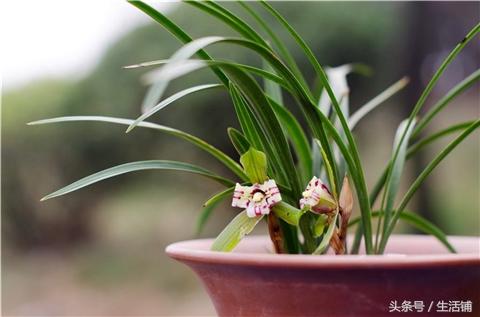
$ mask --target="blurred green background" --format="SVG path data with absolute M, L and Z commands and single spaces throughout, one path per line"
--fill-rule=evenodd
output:
M 125 135 L 123 126 L 95 123 L 77 123 L 27 127 L 25 123 L 38 119 L 66 115 L 105 115 L 129 118 L 137 118 L 146 88 L 139 79 L 146 70 L 124 70 L 123 65 L 169 57 L 180 44 L 159 26 L 152 23 L 129 32 L 107 50 L 93 71 L 81 79 L 45 78 L 2 92 L 2 294 L 4 315 L 211 315 L 214 309 L 191 272 L 166 257 L 162 250 L 171 242 L 193 238 L 196 218 L 204 201 L 220 188 L 214 183 L 188 175 L 168 172 L 140 172 L 111 179 L 63 197 L 42 203 L 38 200 L 46 194 L 84 176 L 105 168 L 130 161 L 152 159 L 176 159 L 201 165 L 225 175 L 229 174 L 206 155 L 184 142 L 159 133 L 139 129 Z M 369 186 L 372 186 L 388 159 L 395 130 L 401 120 L 406 117 L 429 78 L 450 49 L 478 22 L 479 3 L 339 2 L 283 2 L 274 4 L 308 41 L 321 63 L 333 66 L 357 61 L 369 65 L 375 72 L 369 77 L 354 74 L 349 77 L 352 109 L 357 108 L 406 74 L 411 80 L 409 86 L 361 122 L 356 132 Z M 479 235 L 479 133 L 472 136 L 433 173 L 409 208 L 420 212 L 451 235 Z M 155 122 L 181 129 L 207 140 L 224 151 L 237 157 L 226 135 L 227 126 L 237 127 L 232 105 L 224 91 L 210 90 L 180 100 L 153 118 Z M 427 103 L 427 108 L 458 82 L 479 67 L 480 43 L 476 39 L 449 68 Z M 181 3 L 169 15 L 195 37 L 210 35 L 236 35 L 222 24 Z M 428 129 L 431 133 L 453 123 L 479 117 L 479 88 L 478 84 L 457 99 Z M 404 178 L 406 185 L 449 140 L 442 140 L 421 153 L 417 160 L 409 162 Z M 236 212 L 226 205 L 215 213 L 201 237 L 214 237 Z M 264 15 L 291 49 L 309 81 L 313 82 L 313 71 L 291 38 L 268 16 Z M 169 88 L 169 94 L 197 83 L 215 82 L 215 78 L 207 69 L 175 81 Z M 223 45 L 208 50 L 214 55 L 260 65 L 259 58 L 243 50 L 226 50 Z M 244 12 L 231 2 L 224 4 L 244 17 Z

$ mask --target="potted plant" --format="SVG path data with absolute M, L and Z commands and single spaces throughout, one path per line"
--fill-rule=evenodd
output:
M 81 121 L 98 121 L 127 125 L 127 133 L 136 127 L 155 129 L 183 139 L 212 155 L 236 175 L 234 181 L 192 164 L 174 161 L 156 160 L 127 163 L 88 176 L 46 196 L 43 200 L 66 194 L 104 179 L 125 173 L 149 169 L 177 170 L 201 175 L 225 185 L 226 189 L 214 195 L 205 204 L 200 219 L 200 227 L 220 201 L 231 198 L 232 206 L 243 209 L 215 239 L 186 241 L 170 245 L 166 251 L 172 257 L 189 265 L 201 278 L 219 314 L 223 316 L 380 316 L 395 312 L 478 312 L 480 276 L 479 238 L 473 237 L 456 237 L 448 239 L 440 229 L 417 214 L 406 210 L 407 204 L 430 173 L 468 136 L 480 126 L 480 119 L 453 125 L 426 137 L 423 130 L 455 97 L 479 80 L 479 69 L 458 84 L 420 118 L 419 113 L 431 91 L 444 71 L 459 53 L 480 32 L 480 24 L 475 26 L 445 59 L 424 90 L 410 115 L 398 127 L 390 160 L 373 189 L 369 193 L 353 132 L 356 123 L 406 85 L 406 78 L 395 83 L 352 115 L 348 115 L 348 89 L 345 78 L 349 72 L 362 69 L 358 64 L 324 69 L 303 39 L 271 5 L 265 2 L 260 3 L 293 37 L 315 70 L 322 88 L 319 94 L 311 89 L 285 45 L 248 3 L 239 3 L 269 36 L 268 41 L 246 22 L 216 2 L 186 2 L 222 21 L 242 36 L 237 38 L 211 36 L 194 40 L 170 19 L 143 2 L 133 1 L 133 5 L 154 19 L 184 44 L 170 59 L 131 65 L 126 68 L 161 66 L 145 74 L 145 80 L 152 84 L 143 104 L 143 113 L 135 120 L 109 117 L 83 116 L 53 118 L 29 123 L 36 124 Z M 229 128 L 228 135 L 240 158 L 238 162 L 203 140 L 179 130 L 145 121 L 148 117 L 186 95 L 212 88 L 224 88 L 230 95 L 241 129 Z M 426 167 L 416 178 L 397 205 L 395 203 L 405 162 L 430 143 L 450 134 L 458 134 Z M 247 48 L 261 56 L 267 62 L 265 68 L 212 58 L 204 49 L 218 43 Z M 162 95 L 171 80 L 207 66 L 219 78 L 219 83 L 200 85 L 183 90 L 163 100 Z M 405 221 L 430 236 L 391 235 L 399 220 Z M 300 109 L 308 127 L 303 127 L 283 102 L 282 94 L 289 94 Z M 268 227 L 268 236 L 243 238 L 258 224 Z M 359 211 L 359 218 L 350 219 L 354 209 Z M 354 224 L 357 230 L 349 236 L 347 232 Z M 257 77 L 265 81 L 264 90 L 257 81 Z M 372 209 L 378 199 L 380 207 Z

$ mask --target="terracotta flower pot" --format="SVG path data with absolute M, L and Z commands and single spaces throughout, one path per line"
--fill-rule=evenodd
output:
M 186 264 L 201 278 L 219 316 L 365 316 L 422 315 L 419 311 L 423 308 L 423 313 L 447 311 L 443 316 L 480 316 L 480 237 L 453 237 L 449 239 L 460 254 L 449 254 L 434 237 L 411 235 L 396 235 L 391 238 L 385 256 L 352 255 L 342 256 L 282 255 L 272 254 L 269 239 L 263 236 L 246 237 L 233 253 L 226 253 L 209 251 L 212 239 L 195 240 L 175 243 L 167 247 L 166 251 L 169 256 Z

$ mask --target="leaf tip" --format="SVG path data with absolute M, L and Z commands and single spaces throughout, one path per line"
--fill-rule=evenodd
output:
M 131 131 L 132 131 L 135 126 L 133 124 L 131 125 L 126 129 L 125 133 L 127 134 Z

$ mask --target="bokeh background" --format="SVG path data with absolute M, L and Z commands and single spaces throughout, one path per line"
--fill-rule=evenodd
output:
M 193 273 L 164 256 L 164 247 L 174 241 L 193 238 L 196 218 L 204 201 L 218 189 L 217 185 L 198 177 L 168 172 L 139 172 L 111 179 L 60 198 L 41 203 L 42 196 L 90 173 L 125 162 L 148 159 L 174 159 L 196 163 L 228 176 L 226 171 L 208 156 L 184 142 L 156 132 L 137 129 L 126 136 L 123 127 L 98 123 L 77 123 L 43 126 L 25 126 L 28 121 L 64 115 L 106 115 L 130 118 L 137 118 L 146 88 L 140 79 L 145 70 L 124 70 L 122 66 L 142 61 L 166 58 L 179 48 L 179 43 L 161 27 L 124 1 L 19 1 L 22 6 L 2 3 L 3 72 L 2 111 L 2 311 L 4 316 L 45 315 L 196 315 L 212 315 L 213 308 Z M 412 80 L 409 86 L 361 122 L 356 132 L 370 187 L 388 160 L 396 127 L 408 114 L 431 75 L 448 53 L 479 20 L 480 3 L 342 2 L 278 2 L 273 5 L 282 12 L 312 47 L 322 64 L 333 66 L 360 61 L 375 70 L 369 77 L 356 74 L 349 76 L 352 108 L 356 109 L 405 74 Z M 479 134 L 475 133 L 435 171 L 409 206 L 436 223 L 450 235 L 479 235 Z M 182 99 L 152 119 L 157 122 L 193 133 L 236 157 L 226 135 L 227 126 L 237 127 L 231 102 L 222 90 L 212 90 Z M 230 29 L 185 4 L 158 2 L 153 5 L 164 11 L 195 37 L 210 35 L 235 35 Z M 472 42 L 446 72 L 426 105 L 426 109 L 463 78 L 479 68 L 480 46 L 478 39 Z M 479 84 L 459 96 L 427 129 L 432 132 L 453 123 L 479 118 Z M 442 140 L 422 152 L 417 159 L 409 162 L 403 178 L 408 183 L 449 140 Z M 201 237 L 214 237 L 236 212 L 226 205 L 216 210 Z M 263 11 L 265 18 L 288 44 L 309 81 L 313 81 L 313 71 L 292 39 Z M 214 82 L 214 78 L 207 69 L 176 81 L 169 88 L 168 94 L 197 83 Z M 229 50 L 219 46 L 209 50 L 213 55 L 261 65 L 257 57 L 243 50 Z M 234 2 L 224 4 L 242 16 L 247 16 Z M 404 233 L 412 230 L 407 227 L 400 227 Z M 43 33 L 43 23 L 51 26 Z

